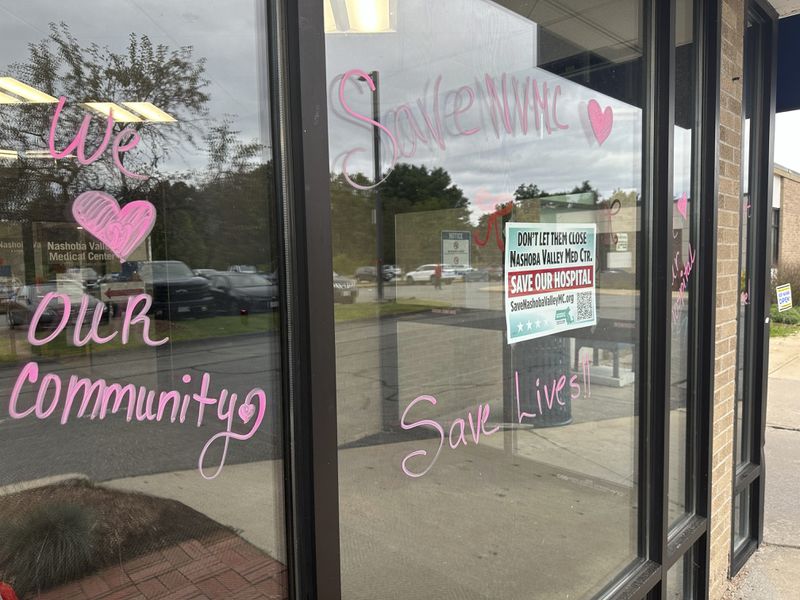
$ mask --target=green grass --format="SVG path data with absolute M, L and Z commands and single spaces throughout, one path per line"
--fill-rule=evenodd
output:
M 334 307 L 334 315 L 336 323 L 351 321 L 377 318 L 379 316 L 395 316 L 427 311 L 436 308 L 442 308 L 451 307 L 449 303 L 441 301 L 415 299 L 403 302 L 375 303 L 337 304 Z
M 770 337 L 778 338 L 779 337 L 788 337 L 796 334 L 800 332 L 800 325 L 795 325 L 780 323 L 771 322 L 770 329 Z
M 770 308 L 770 337 L 787 337 L 800 332 L 800 305 L 782 312 L 778 311 L 777 305 L 773 304 Z
M 243 315 L 221 316 L 173 321 L 151 320 L 150 338 L 156 341 L 168 336 L 173 343 L 233 336 L 255 333 L 264 333 L 277 330 L 279 326 L 279 313 Z M 81 347 L 72 346 L 72 336 L 63 334 L 44 346 L 31 347 L 26 340 L 27 330 L 23 327 L 7 331 L 7 335 L 0 337 L 0 362 L 14 362 L 28 358 L 45 357 L 53 358 L 85 355 L 91 353 L 118 351 L 145 347 L 142 337 L 142 325 L 136 325 L 132 329 L 128 345 L 122 345 L 120 333 L 112 340 L 103 344 L 91 343 Z M 436 308 L 450 307 L 447 302 L 415 299 L 398 303 L 376 303 L 334 304 L 334 315 L 336 323 L 375 319 L 381 316 L 394 316 L 427 311 Z M 103 324 L 100 328 L 100 336 L 107 336 L 121 326 L 121 319 L 116 319 L 110 324 Z
M 151 320 L 150 339 L 157 340 L 169 337 L 172 342 L 180 342 L 271 331 L 277 328 L 278 320 L 277 314 L 268 313 L 243 316 L 223 316 L 177 321 Z M 90 353 L 114 351 L 146 347 L 142 337 L 142 325 L 135 325 L 131 331 L 129 343 L 123 346 L 120 334 L 105 344 L 91 343 L 81 347 L 72 346 L 72 336 L 63 334 L 46 345 L 38 347 L 30 347 L 26 339 L 27 329 L 21 326 L 0 340 L 0 361 L 6 362 L 19 360 L 21 356 L 13 350 L 31 352 L 34 357 L 53 357 L 78 356 Z M 100 328 L 100 336 L 107 336 L 121 326 L 121 319 L 117 319 L 110 324 L 103 324 Z

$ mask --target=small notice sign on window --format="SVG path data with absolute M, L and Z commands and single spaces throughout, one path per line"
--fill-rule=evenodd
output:
M 776 287 L 778 310 L 782 312 L 792 308 L 792 296 L 790 284 L 784 284 Z
M 507 342 L 514 343 L 596 324 L 595 266 L 596 224 L 536 223 L 508 223 L 506 225 L 506 244 L 505 255 L 506 277 L 504 284 Z

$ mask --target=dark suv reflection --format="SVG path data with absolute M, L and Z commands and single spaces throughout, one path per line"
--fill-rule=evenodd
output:
M 201 316 L 211 314 L 213 305 L 213 298 L 210 291 L 209 281 L 202 277 L 195 276 L 189 267 L 180 261 L 144 261 L 137 264 L 137 272 L 153 300 L 152 311 L 155 316 L 171 319 L 187 316 Z
M 215 310 L 224 314 L 241 314 L 245 312 L 265 312 L 278 308 L 278 287 L 266 277 L 258 274 L 231 272 L 227 273 L 209 276 L 210 291 L 214 299 Z

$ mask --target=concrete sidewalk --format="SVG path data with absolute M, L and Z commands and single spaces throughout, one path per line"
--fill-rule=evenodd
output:
M 770 345 L 770 362 L 765 453 L 766 457 L 766 484 L 764 539 L 763 544 L 731 582 L 725 596 L 726 600 L 785 600 L 797 598 L 800 578 L 800 471 L 800 401 L 797 390 L 800 385 L 800 334 L 789 337 L 772 339 Z

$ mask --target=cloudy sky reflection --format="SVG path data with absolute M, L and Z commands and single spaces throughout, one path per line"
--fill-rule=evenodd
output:
M 360 147 L 365 151 L 350 153 L 346 171 L 373 174 L 371 125 L 346 112 L 338 94 L 342 76 L 350 70 L 379 71 L 381 120 L 396 140 L 382 132 L 382 171 L 389 169 L 394 145 L 406 151 L 399 161 L 444 168 L 472 201 L 476 214 L 491 209 L 496 202 L 509 199 L 519 184 L 531 182 L 550 192 L 563 192 L 587 180 L 606 197 L 616 189 L 641 190 L 642 110 L 569 81 L 537 67 L 537 24 L 491 2 L 476 0 L 467 3 L 449 0 L 434 3 L 414 0 L 398 3 L 396 33 L 366 35 L 329 34 L 326 43 L 329 90 L 330 157 L 332 170 L 341 172 L 346 154 Z M 517 81 L 520 99 L 525 80 L 535 81 L 542 96 L 547 86 L 552 129 L 534 127 L 534 110 L 529 110 L 528 131 L 525 135 L 513 92 L 513 80 Z M 355 114 L 370 117 L 372 97 L 365 83 L 352 76 L 347 82 L 343 96 L 346 104 Z M 600 141 L 593 132 L 588 105 L 592 100 L 613 110 L 613 126 L 607 138 Z M 690 157 L 689 132 L 676 127 L 676 191 L 688 188 L 688 182 L 681 181 Z M 475 101 L 459 115 L 460 129 L 472 135 L 460 134 L 452 115 L 457 106 L 466 107 L 472 94 Z M 432 134 L 425 115 L 436 129 L 437 101 L 442 123 L 441 141 Z M 502 101 L 508 99 L 511 131 L 503 120 Z M 502 106 L 493 107 L 492 83 Z M 501 90 L 504 74 L 507 86 L 505 96 Z M 554 126 L 554 115 L 566 128 Z

